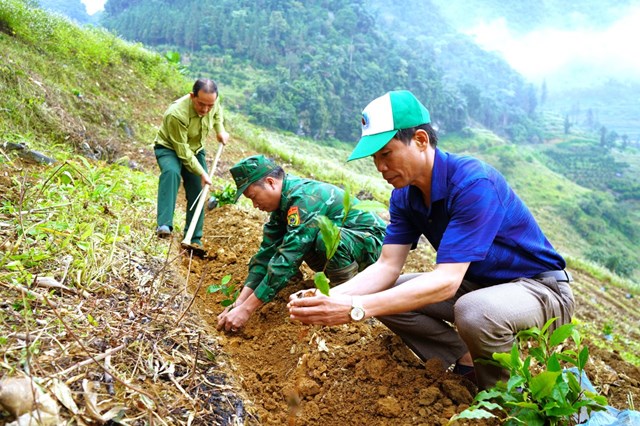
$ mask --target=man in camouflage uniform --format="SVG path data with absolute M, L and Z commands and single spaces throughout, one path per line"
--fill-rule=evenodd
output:
M 343 225 L 343 190 L 333 185 L 287 174 L 277 164 L 261 155 L 244 158 L 230 169 L 237 187 L 236 200 L 243 194 L 253 202 L 254 207 L 271 213 L 269 220 L 264 226 L 262 244 L 249 263 L 249 270 L 244 287 L 235 303 L 218 316 L 218 330 L 235 331 L 245 325 L 249 317 L 258 307 L 271 300 L 298 272 L 303 260 L 313 271 L 321 271 L 326 268 L 325 272 L 332 285 L 345 282 L 376 261 L 380 252 L 386 224 L 375 214 L 354 209 L 350 211 Z M 325 248 L 316 219 L 322 215 L 326 216 L 341 228 L 339 248 L 327 264 Z M 359 200 L 353 199 L 351 204 L 357 204 Z

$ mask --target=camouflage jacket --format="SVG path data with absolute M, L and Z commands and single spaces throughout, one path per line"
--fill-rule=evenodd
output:
M 342 226 L 344 191 L 333 185 L 287 174 L 283 181 L 282 194 L 279 208 L 272 213 L 263 230 L 263 240 L 258 251 L 252 258 L 249 264 L 249 271 L 245 285 L 254 290 L 255 296 L 263 302 L 271 301 L 297 272 L 306 254 L 315 248 L 315 241 L 319 233 L 316 217 L 324 214 L 337 225 Z M 380 240 L 384 238 L 385 224 L 380 217 L 373 213 L 356 210 L 351 210 L 343 226 L 351 230 L 365 232 Z M 358 204 L 358 200 L 354 198 L 351 204 Z

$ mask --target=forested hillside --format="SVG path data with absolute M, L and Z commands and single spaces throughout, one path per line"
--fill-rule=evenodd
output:
M 535 109 L 535 93 L 498 59 L 476 49 L 472 60 L 464 55 L 470 50 L 460 47 L 460 60 L 475 63 L 475 58 L 483 58 L 484 63 L 496 62 L 497 68 L 481 70 L 492 75 L 493 84 L 488 86 L 481 81 L 451 79 L 446 74 L 447 61 L 438 61 L 442 47 L 438 38 L 440 25 L 429 25 L 430 35 L 417 38 L 405 30 L 410 21 L 419 22 L 422 17 L 405 15 L 405 20 L 388 24 L 375 6 L 367 1 L 265 1 L 231 0 L 209 3 L 192 0 L 170 1 L 138 1 L 111 0 L 106 4 L 104 25 L 126 38 L 169 50 L 179 50 L 187 60 L 192 72 L 209 75 L 239 90 L 233 104 L 258 123 L 318 139 L 336 139 L 353 142 L 358 136 L 358 128 L 353 124 L 366 100 L 392 89 L 410 87 L 434 112 L 433 117 L 441 131 L 459 131 L 473 119 L 497 132 L 520 138 L 531 136 L 533 129 L 528 119 Z M 425 7 L 433 13 L 428 20 L 435 23 L 443 22 L 434 8 Z M 405 38 L 391 38 L 388 33 L 402 27 Z M 511 132 L 517 126 L 524 127 L 523 131 Z

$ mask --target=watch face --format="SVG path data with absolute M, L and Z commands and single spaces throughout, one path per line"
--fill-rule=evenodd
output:
M 364 309 L 363 309 L 359 307 L 353 307 L 350 312 L 351 319 L 354 321 L 360 321 L 364 318 L 365 314 Z

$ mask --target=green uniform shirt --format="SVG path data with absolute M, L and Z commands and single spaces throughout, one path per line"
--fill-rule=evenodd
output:
M 173 102 L 164 113 L 163 121 L 155 140 L 156 144 L 173 150 L 189 172 L 199 175 L 203 174 L 204 170 L 197 160 L 195 155 L 204 148 L 204 142 L 213 128 L 217 134 L 225 130 L 224 125 L 223 111 L 220 102 L 220 97 L 218 96 L 211 110 L 204 117 L 199 117 L 194 108 L 189 93 Z
M 342 226 L 344 191 L 336 186 L 287 174 L 283 180 L 282 195 L 279 208 L 271 213 L 269 221 L 265 225 L 263 231 L 263 240 L 258 252 L 253 256 L 249 264 L 249 271 L 245 285 L 254 290 L 255 296 L 263 302 L 269 302 L 278 293 L 297 272 L 306 254 L 316 248 L 316 239 L 320 237 L 316 217 L 324 214 L 337 225 Z M 350 257 L 350 262 L 372 264 L 378 256 L 385 230 L 385 223 L 376 214 L 357 210 L 351 210 L 343 227 L 363 235 L 364 250 L 349 250 L 340 245 L 338 251 L 347 249 L 350 253 L 340 253 L 344 257 Z M 355 258 L 357 252 L 362 252 L 361 259 Z M 351 203 L 358 204 L 358 200 L 354 198 Z M 367 249 L 378 253 L 366 253 Z

